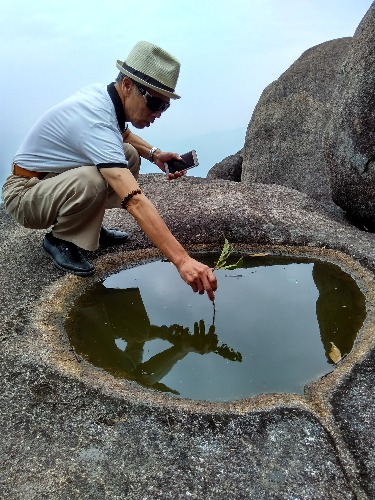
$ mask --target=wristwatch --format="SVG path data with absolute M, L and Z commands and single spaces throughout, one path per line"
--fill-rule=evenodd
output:
M 150 162 L 154 163 L 154 159 L 153 157 L 155 152 L 158 150 L 160 151 L 160 149 L 156 147 L 152 147 L 149 152 L 148 154 L 148 158 Z

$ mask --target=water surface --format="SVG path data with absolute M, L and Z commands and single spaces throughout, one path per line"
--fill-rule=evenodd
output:
M 319 260 L 269 256 L 245 257 L 243 268 L 232 271 L 215 271 L 220 286 L 216 294 L 215 309 L 207 297 L 196 294 L 182 281 L 173 265 L 167 262 L 157 261 L 124 270 L 95 285 L 78 299 L 66 322 L 66 328 L 74 349 L 96 366 L 103 368 L 117 377 L 123 377 L 160 391 L 198 400 L 227 401 L 264 393 L 303 393 L 304 385 L 332 370 L 341 357 L 349 353 L 366 314 L 365 298 L 353 278 L 336 265 Z M 212 266 L 218 255 L 198 255 L 199 260 L 205 259 Z

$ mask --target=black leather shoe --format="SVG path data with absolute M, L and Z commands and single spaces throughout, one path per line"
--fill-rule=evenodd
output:
M 125 232 L 113 229 L 108 229 L 102 226 L 100 231 L 99 244 L 101 246 L 111 246 L 126 243 L 129 239 L 129 235 Z
M 85 259 L 77 246 L 70 242 L 56 238 L 51 233 L 47 233 L 42 244 L 44 252 L 54 263 L 59 269 L 81 276 L 89 276 L 95 273 L 95 269 L 90 262 Z

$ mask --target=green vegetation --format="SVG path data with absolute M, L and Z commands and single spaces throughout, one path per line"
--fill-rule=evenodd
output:
M 214 271 L 217 270 L 232 270 L 238 268 L 243 267 L 243 259 L 242 255 L 237 262 L 233 264 L 228 264 L 227 261 L 235 251 L 231 243 L 225 238 L 224 245 L 220 256 L 214 267 Z M 213 301 L 213 317 L 212 324 L 215 325 L 216 308 L 215 301 Z
M 220 256 L 218 260 L 215 265 L 214 270 L 220 269 L 223 270 L 232 270 L 238 268 L 243 267 L 243 257 L 240 258 L 236 263 L 232 264 L 227 264 L 227 261 L 234 252 L 235 251 L 231 243 L 225 238 L 224 245 Z

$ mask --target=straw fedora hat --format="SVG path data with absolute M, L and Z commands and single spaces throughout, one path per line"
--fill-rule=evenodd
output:
M 133 48 L 129 54 L 125 62 L 118 60 L 116 66 L 121 72 L 137 82 L 158 92 L 172 99 L 178 99 L 181 97 L 175 93 L 175 87 L 178 79 L 180 68 L 180 62 L 173 56 L 159 47 L 147 41 L 139 41 Z

